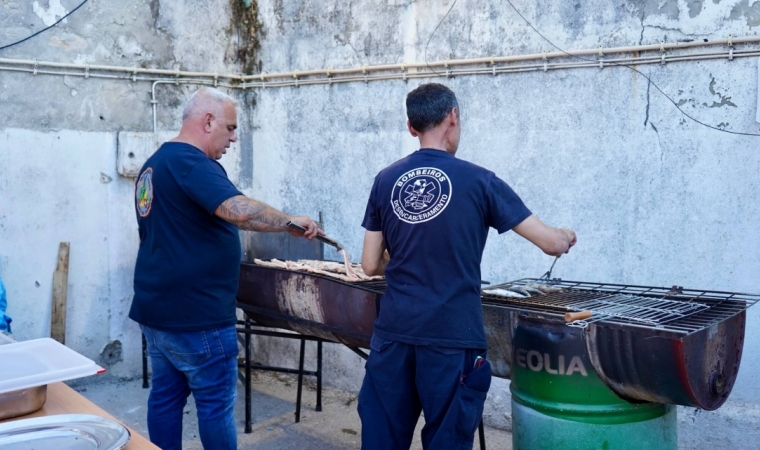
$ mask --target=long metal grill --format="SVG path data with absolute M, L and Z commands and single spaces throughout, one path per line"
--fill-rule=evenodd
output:
M 622 325 L 666 331 L 687 335 L 721 322 L 743 311 L 760 300 L 760 295 L 730 292 L 684 289 L 675 285 L 670 288 L 582 282 L 556 279 L 550 281 L 527 278 L 487 288 L 482 294 L 482 302 L 525 311 L 562 314 L 566 312 L 591 311 L 593 317 L 573 325 L 581 327 L 588 323 L 600 321 Z M 510 288 L 536 285 L 546 285 L 561 291 L 547 293 L 543 295 L 533 293 L 525 298 L 506 298 L 490 294 L 486 290 L 497 288 Z
M 550 281 L 526 278 L 507 283 L 485 287 L 481 294 L 483 303 L 528 312 L 558 314 L 588 310 L 592 312 L 592 317 L 573 326 L 582 326 L 598 321 L 633 327 L 645 328 L 688 335 L 721 322 L 741 312 L 760 301 L 760 295 L 731 292 L 686 289 L 676 286 L 670 288 L 571 281 L 556 279 Z M 542 294 L 533 292 L 528 296 L 521 298 L 504 297 L 487 293 L 491 290 L 536 285 L 545 285 L 561 291 Z M 354 285 L 383 294 L 387 286 L 385 280 L 355 283 Z
M 593 314 L 591 318 L 571 322 L 567 325 L 585 328 L 587 324 L 604 319 L 615 318 L 640 323 L 651 326 L 660 326 L 710 308 L 709 306 L 696 302 L 688 302 L 641 297 L 627 294 L 614 294 L 600 298 L 581 301 L 567 305 L 568 309 L 574 311 L 589 311 Z

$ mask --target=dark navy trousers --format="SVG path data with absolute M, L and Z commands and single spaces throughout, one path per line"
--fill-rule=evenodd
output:
M 362 424 L 362 450 L 408 450 L 421 412 L 424 412 L 425 424 L 421 433 L 423 448 L 427 450 L 472 449 L 474 436 L 481 419 L 484 404 L 491 379 L 491 371 L 483 349 L 473 349 L 412 345 L 382 339 L 373 335 L 371 343 L 371 353 L 365 366 L 366 372 L 358 400 L 358 411 Z M 483 364 L 474 368 L 477 356 L 483 357 Z

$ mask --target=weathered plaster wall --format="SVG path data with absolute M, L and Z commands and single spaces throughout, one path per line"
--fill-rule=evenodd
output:
M 67 345 L 106 366 L 112 375 L 133 376 L 140 372 L 140 335 L 136 324 L 127 318 L 132 295 L 132 278 L 138 242 L 132 201 L 134 180 L 120 176 L 116 171 L 117 152 L 129 152 L 128 143 L 117 139 L 120 131 L 144 133 L 152 131 L 150 83 L 39 75 L 0 71 L 0 236 L 0 274 L 8 290 L 9 313 L 14 319 L 13 330 L 19 339 L 30 339 L 49 335 L 52 275 L 59 241 L 71 241 L 68 294 Z M 2 58 L 219 72 L 236 72 L 236 29 L 227 0 L 204 2 L 119 2 L 92 0 L 58 26 L 26 42 L 0 52 Z M 79 4 L 79 0 L 57 0 L 34 2 L 4 0 L 0 2 L 0 47 L 50 25 Z M 179 130 L 182 103 L 197 86 L 160 85 L 157 89 L 158 129 L 163 140 L 172 136 Z M 250 131 L 245 131 L 247 154 L 241 157 L 238 146 L 231 148 L 223 162 L 234 181 L 250 186 L 251 170 Z M 234 93 L 246 107 L 242 108 L 241 122 L 249 123 L 248 111 L 253 99 Z
M 513 185 L 533 211 L 550 224 L 573 227 L 579 233 L 579 246 L 558 262 L 553 275 L 572 279 L 757 292 L 760 207 L 752 200 L 760 196 L 758 138 L 731 135 L 707 129 L 684 118 L 644 77 L 622 67 L 499 76 L 466 77 L 442 80 L 457 92 L 462 109 L 463 136 L 458 157 L 486 166 Z M 258 91 L 254 138 L 254 194 L 288 211 L 313 214 L 323 210 L 328 233 L 347 244 L 355 260 L 360 256 L 363 232 L 360 225 L 374 173 L 418 146 L 405 130 L 404 96 L 420 82 L 390 81 Z M 428 44 L 430 36 L 452 1 L 326 2 L 272 0 L 259 2 L 266 34 L 261 53 L 263 70 L 271 72 L 417 61 L 432 60 L 541 52 L 554 49 L 530 29 L 505 2 L 459 0 Z M 660 1 L 513 2 L 544 35 L 563 48 L 595 48 L 756 34 L 760 9 L 753 1 Z M 639 67 L 690 114 L 711 125 L 756 134 L 757 60 L 695 62 Z M 723 448 L 750 444 L 760 402 L 759 309 L 749 311 L 744 359 L 732 397 L 725 407 L 711 414 L 684 408 L 680 411 L 681 448 L 712 448 L 717 441 L 727 443 Z M 552 260 L 512 233 L 501 237 L 493 233 L 483 259 L 483 278 L 495 282 L 543 274 Z M 355 390 L 364 374 L 360 361 L 349 371 L 344 364 L 357 359 L 348 349 L 326 358 L 329 383 Z M 492 387 L 486 411 L 488 423 L 510 427 L 508 381 L 497 380 Z M 295 363 L 295 347 L 285 352 L 281 344 L 259 342 L 259 358 L 290 366 Z
M 2 249 L 3 279 L 8 286 L 9 312 L 14 319 L 13 328 L 20 337 L 49 335 L 52 281 L 60 241 L 71 241 L 67 326 L 67 344 L 88 355 L 97 355 L 104 344 L 99 338 L 109 333 L 109 270 L 100 270 L 109 266 L 108 237 L 109 200 L 115 170 L 114 159 L 115 140 L 108 133 L 63 131 L 56 133 L 37 133 L 14 129 L 0 131 L 0 173 L 4 174 L 1 187 L 3 201 L 0 244 Z
M 621 67 L 444 80 L 460 97 L 464 129 L 460 157 L 488 167 L 513 185 L 535 212 L 549 223 L 573 227 L 579 232 L 579 246 L 557 264 L 555 275 L 565 278 L 757 292 L 759 220 L 756 139 L 709 131 L 685 119 L 641 76 Z M 109 343 L 122 342 L 122 360 L 110 360 L 109 369 L 119 376 L 139 373 L 139 333 L 127 317 L 137 239 L 131 205 L 132 181 L 115 174 L 119 132 L 151 132 L 150 84 L 0 72 L 0 257 L 0 272 L 8 291 L 15 332 L 24 340 L 48 334 L 50 286 L 58 241 L 72 241 L 69 287 L 69 345 L 98 361 Z M 348 245 L 355 260 L 360 255 L 363 230 L 359 227 L 372 178 L 379 169 L 418 147 L 405 130 L 404 95 L 420 82 L 390 81 L 238 92 L 243 103 L 239 149 L 222 160 L 243 191 L 294 214 L 324 214 L 327 231 Z M 259 1 L 262 46 L 254 65 L 267 72 L 530 53 L 553 50 L 503 2 L 460 0 L 431 37 L 453 0 L 329 1 Z M 0 52 L 0 57 L 236 73 L 253 62 L 237 60 L 241 39 L 227 0 L 116 2 L 92 0 L 66 22 L 28 42 Z M 760 2 L 749 0 L 512 1 L 542 33 L 562 48 L 590 48 L 754 35 L 760 22 Z M 690 113 L 709 124 L 736 131 L 756 132 L 757 61 L 742 59 L 639 67 Z M 760 403 L 759 309 L 749 312 L 744 361 L 731 401 L 715 413 L 680 410 L 682 448 L 746 447 L 757 441 L 756 420 Z M 514 235 L 492 236 L 483 260 L 483 278 L 494 282 L 542 274 L 552 261 Z M 22 1 L 0 0 L 0 46 L 38 30 L 78 4 L 79 0 Z M 336 345 L 325 346 L 327 383 L 357 391 L 364 371 L 358 356 Z M 181 105 L 193 87 L 159 86 L 159 131 L 178 130 Z M 495 380 L 486 410 L 488 423 L 509 427 L 509 382 Z M 256 357 L 274 364 L 294 364 L 295 347 L 259 339 Z

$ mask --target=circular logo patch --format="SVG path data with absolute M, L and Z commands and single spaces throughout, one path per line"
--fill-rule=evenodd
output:
M 135 194 L 136 196 L 136 205 L 138 212 L 141 217 L 147 217 L 150 212 L 152 204 L 153 196 L 152 168 L 147 168 L 137 181 Z
M 394 185 L 391 197 L 391 204 L 394 212 L 400 220 L 412 224 L 426 222 L 436 217 L 446 208 L 450 201 L 452 193 L 452 188 L 449 177 L 443 172 L 435 168 L 426 167 L 409 171 L 400 177 Z

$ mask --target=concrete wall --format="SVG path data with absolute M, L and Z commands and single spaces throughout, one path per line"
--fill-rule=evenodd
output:
M 119 176 L 116 163 L 119 151 L 126 154 L 134 143 L 128 135 L 152 140 L 151 83 L 26 74 L 0 70 L 0 261 L 0 275 L 8 291 L 8 314 L 13 317 L 13 332 L 19 340 L 49 336 L 52 282 L 59 241 L 71 241 L 68 287 L 67 345 L 107 367 L 111 375 L 134 376 L 140 372 L 140 338 L 138 326 L 127 318 L 133 292 L 132 278 L 138 243 L 136 221 L 133 209 L 134 179 Z M 60 25 L 20 45 L 0 51 L 1 58 L 168 69 L 237 72 L 235 60 L 237 30 L 227 1 L 193 2 L 112 2 L 90 1 Z M 81 2 L 72 0 L 52 0 L 48 2 L 0 1 L 0 46 L 16 41 L 48 26 Z M 160 85 L 157 90 L 158 129 L 163 140 L 174 135 L 180 126 L 181 106 L 196 86 Z M 239 161 L 251 161 L 250 148 L 247 156 L 241 158 L 238 146 L 231 148 L 223 163 L 236 183 L 242 173 L 250 186 L 250 165 L 241 171 Z M 245 107 L 240 121 L 247 121 Z M 248 106 L 245 96 L 236 94 Z
M 509 182 L 537 215 L 549 223 L 577 229 L 579 246 L 558 262 L 553 275 L 568 279 L 757 292 L 760 209 L 754 199 L 760 196 L 758 138 L 729 135 L 704 128 L 683 117 L 645 78 L 623 67 L 509 75 L 453 78 L 445 81 L 458 95 L 462 107 L 463 135 L 458 156 L 487 167 Z M 392 81 L 258 91 L 254 138 L 254 194 L 284 209 L 312 214 L 324 211 L 327 232 L 348 245 L 355 260 L 360 256 L 363 232 L 360 225 L 374 173 L 418 146 L 405 130 L 404 96 L 420 82 Z M 505 3 L 459 0 L 431 40 L 431 34 L 452 1 L 341 2 L 273 1 L 259 2 L 267 34 L 260 54 L 266 72 L 423 61 L 428 40 L 427 60 L 533 53 L 554 49 L 533 32 Z M 554 2 L 546 0 L 513 2 L 544 35 L 563 48 L 596 48 L 757 34 L 760 3 L 741 1 L 607 1 Z M 689 113 L 710 125 L 757 134 L 757 60 L 691 62 L 639 67 Z M 760 308 L 749 311 L 744 358 L 730 402 L 720 410 L 709 413 L 681 408 L 681 448 L 733 448 L 754 442 L 760 389 L 756 374 L 760 368 Z M 491 234 L 483 262 L 483 278 L 495 282 L 543 274 L 553 260 L 513 234 Z M 363 364 L 347 350 L 334 350 L 326 356 L 329 383 L 356 390 L 363 375 Z M 499 379 L 492 387 L 486 411 L 488 423 L 510 427 L 508 382 Z M 260 344 L 259 357 L 270 362 L 296 364 L 295 353 L 278 344 Z
M 759 231 L 757 139 L 710 131 L 684 118 L 645 78 L 622 67 L 513 75 L 465 77 L 444 80 L 460 97 L 464 130 L 459 157 L 486 166 L 508 181 L 544 221 L 577 229 L 579 245 L 555 266 L 555 276 L 574 279 L 757 292 Z M 58 241 L 71 240 L 68 337 L 71 347 L 108 365 L 114 375 L 135 375 L 139 370 L 137 326 L 126 318 L 137 241 L 132 210 L 132 181 L 115 173 L 120 132 L 151 132 L 150 84 L 0 72 L 0 250 L 0 274 L 7 286 L 14 331 L 21 340 L 48 335 L 51 281 Z M 347 245 L 357 261 L 364 231 L 359 227 L 374 173 L 418 146 L 405 130 L 403 97 L 420 82 L 379 82 L 235 92 L 243 102 L 240 147 L 223 160 L 243 191 L 292 213 L 315 215 L 322 210 L 328 232 Z M 257 4 L 264 29 L 257 64 L 266 72 L 531 53 L 552 49 L 503 2 L 459 0 L 431 39 L 452 0 L 341 1 L 263 0 Z M 190 2 L 105 2 L 92 0 L 60 26 L 18 46 L 0 52 L 0 57 L 237 73 L 243 62 L 236 58 L 241 37 L 228 1 Z M 760 2 L 744 0 L 685 1 L 679 0 L 554 2 L 517 0 L 512 2 L 546 36 L 562 48 L 590 48 L 755 35 L 760 21 Z M 739 59 L 639 67 L 687 111 L 707 124 L 756 134 L 757 60 Z M 757 441 L 756 420 L 760 406 L 759 308 L 749 312 L 744 361 L 730 402 L 714 413 L 680 410 L 681 446 L 690 448 L 736 447 Z M 492 236 L 483 260 L 483 278 L 495 282 L 543 274 L 552 260 L 514 235 Z M 68 12 L 79 0 L 53 0 L 34 4 L 15 1 L 0 2 L 0 45 L 46 27 L 60 6 Z M 357 391 L 364 371 L 362 361 L 350 351 L 330 344 L 326 348 L 327 383 Z M 181 103 L 193 87 L 160 86 L 157 122 L 161 131 L 177 130 Z M 510 427 L 508 382 L 496 379 L 489 396 L 486 420 L 496 426 Z M 283 343 L 259 340 L 256 358 L 275 364 L 295 364 L 295 349 Z M 121 358 L 109 358 L 108 345 L 118 340 L 123 346 Z

